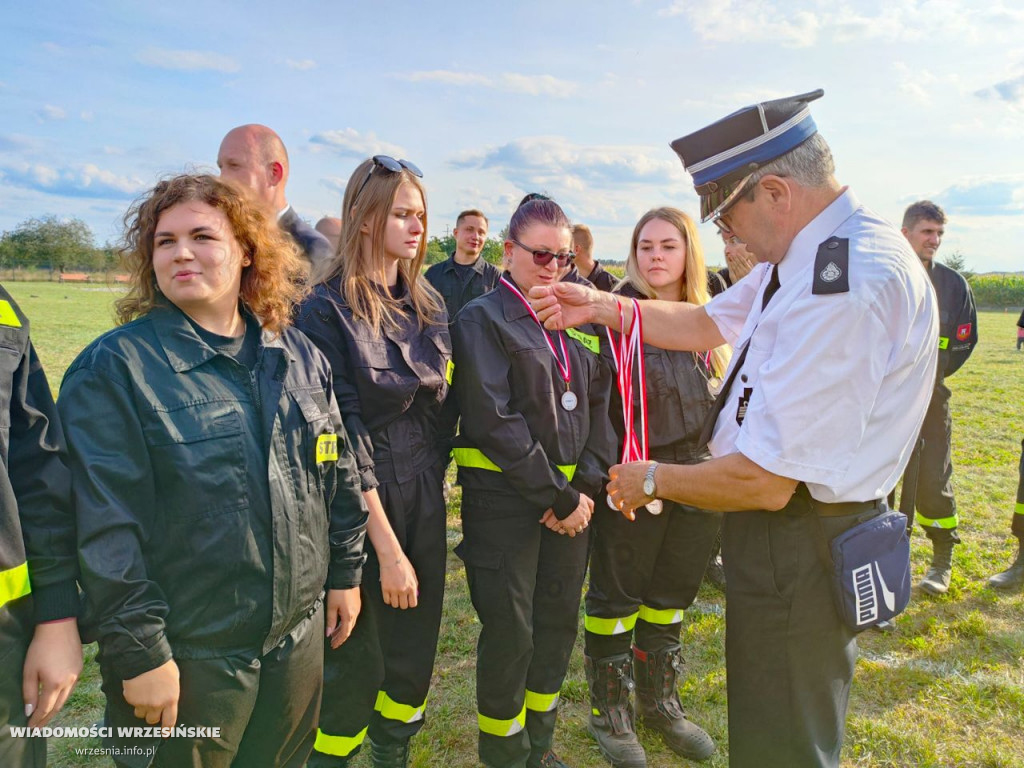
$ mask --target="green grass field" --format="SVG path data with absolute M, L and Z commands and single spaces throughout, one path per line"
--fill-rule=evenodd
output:
M 1014 550 L 1009 528 L 1015 497 L 1020 440 L 1024 435 L 1024 352 L 1015 352 L 1015 312 L 991 313 L 979 317 L 981 341 L 970 362 L 950 382 L 953 391 L 955 483 L 964 544 L 956 549 L 950 594 L 936 599 L 916 593 L 893 634 L 866 633 L 860 637 L 861 653 L 853 689 L 843 766 L 885 766 L 1023 766 L 1024 758 L 1024 595 L 999 595 L 985 587 L 985 578 L 1008 564 Z M 470 603 L 461 561 L 450 554 L 444 620 L 426 727 L 414 742 L 413 766 L 477 766 L 474 685 L 475 642 L 479 627 Z M 117 289 L 37 283 L 11 283 L 6 285 L 31 319 L 34 339 L 55 391 L 66 366 L 89 340 L 112 324 L 111 304 Z M 690 716 L 708 730 L 721 746 L 707 766 L 727 766 L 723 597 L 705 586 L 687 615 L 683 639 L 688 671 L 680 690 Z M 587 705 L 581 653 L 575 653 L 564 689 L 556 747 L 567 763 L 577 768 L 605 765 L 585 732 Z M 102 701 L 91 647 L 82 681 L 55 725 L 89 726 L 101 717 Z M 52 740 L 51 766 L 108 765 L 107 758 L 78 758 L 74 746 L 93 746 L 89 740 Z M 652 768 L 687 764 L 660 746 L 651 733 L 641 733 Z M 911 542 L 915 578 L 922 576 L 930 556 L 930 546 L 918 529 Z M 460 538 L 457 488 L 450 509 L 448 541 L 452 548 Z M 367 755 L 356 762 L 368 767 Z

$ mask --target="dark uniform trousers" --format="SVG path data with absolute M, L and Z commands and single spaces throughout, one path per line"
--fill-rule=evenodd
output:
M 923 422 L 920 434 L 922 441 L 916 504 L 919 520 L 929 537 L 955 537 L 957 525 L 957 509 L 951 483 L 952 472 L 951 449 L 951 439 L 952 425 L 949 406 L 951 391 L 943 382 L 937 382 Z
M 524 767 L 531 752 L 538 755 L 552 747 L 558 697 L 576 638 L 582 587 L 587 564 L 589 528 L 574 537 L 558 534 L 538 522 L 544 511 L 527 507 L 521 498 L 465 489 L 462 502 L 463 540 L 455 551 L 464 561 L 472 601 L 482 624 L 477 651 L 477 691 L 480 760 L 490 768 Z
M 833 768 L 838 767 L 856 651 L 855 634 L 841 621 L 833 603 L 830 576 L 819 556 L 819 518 L 792 503 L 781 511 L 729 512 L 723 518 L 723 557 L 726 573 L 726 648 L 730 767 L 735 768 Z M 879 511 L 820 519 L 827 541 Z
M 7 725 L 0 726 L 0 766 L 15 768 L 43 768 L 46 763 L 46 738 L 10 738 L 7 726 L 26 726 L 29 719 L 25 716 L 22 686 L 22 674 L 26 653 L 34 632 L 32 596 L 28 595 L 7 603 L 0 614 L 0 723 Z
M 666 501 L 661 515 L 654 516 L 644 508 L 637 510 L 637 520 L 631 523 L 617 510 L 610 509 L 603 496 L 596 502 L 589 586 L 586 597 L 586 655 L 596 659 L 628 652 L 634 633 L 637 648 L 647 651 L 658 651 L 678 642 L 682 611 L 691 605 L 697 593 L 721 524 L 722 515 Z
M 133 708 L 124 700 L 122 680 L 101 667 L 107 705 L 105 724 L 115 730 L 112 738 L 104 739 L 104 746 L 119 749 L 122 754 L 112 757 L 117 766 L 127 768 L 302 768 L 312 749 L 320 706 L 325 613 L 322 601 L 278 645 L 262 656 L 240 655 L 191 659 L 175 658 L 180 674 L 180 700 L 176 727 L 220 727 L 220 737 L 119 738 L 118 728 L 149 727 L 145 720 L 135 717 Z
M 1019 475 L 1017 491 L 1015 511 L 1012 523 L 1012 534 L 1024 543 L 1024 440 L 1022 440 L 1021 447 L 1021 454 L 1019 464 Z
M 380 586 L 380 565 L 371 546 L 367 546 L 368 558 L 364 570 L 361 590 L 362 608 L 353 632 L 344 645 L 345 654 L 333 651 L 325 644 L 324 693 L 317 745 L 309 766 L 331 766 L 345 763 L 338 758 L 354 755 L 367 734 L 377 744 L 406 741 L 422 728 L 441 622 L 447 550 L 446 537 L 446 511 L 440 483 L 441 466 L 436 463 L 409 481 L 400 483 L 383 479 L 390 476 L 386 464 L 378 462 L 375 473 L 381 482 L 377 489 L 391 527 L 416 573 L 419 587 L 419 601 L 416 609 L 396 609 L 384 603 Z

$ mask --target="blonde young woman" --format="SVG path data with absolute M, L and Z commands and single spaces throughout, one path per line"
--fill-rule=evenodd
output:
M 426 252 L 426 202 L 420 171 L 409 162 L 378 155 L 360 164 L 350 178 L 343 201 L 343 222 L 337 254 L 299 314 L 297 322 L 331 362 L 334 390 L 355 450 L 364 498 L 369 510 L 367 560 L 364 572 L 361 614 L 351 637 L 343 646 L 325 651 L 325 693 L 312 766 L 346 766 L 369 735 L 374 767 L 407 766 L 410 738 L 422 727 L 441 620 L 446 552 L 443 472 L 448 460 L 449 438 L 442 411 L 452 373 L 451 350 L 446 314 L 440 297 L 420 275 Z
M 641 507 L 632 522 L 608 506 L 602 495 L 594 516 L 594 543 L 586 602 L 585 633 L 586 662 L 592 705 L 589 727 L 603 754 L 614 766 L 641 768 L 647 761 L 634 729 L 630 681 L 635 680 L 640 717 L 676 754 L 701 761 L 711 755 L 715 745 L 706 732 L 685 718 L 676 689 L 677 673 L 681 666 L 680 630 L 683 613 L 696 595 L 720 526 L 720 515 L 666 501 L 659 515 Z M 723 349 L 702 353 L 668 351 L 644 345 L 650 458 L 656 462 L 688 464 L 705 460 L 709 455 L 698 439 L 728 362 Z M 641 300 L 654 299 L 704 304 L 709 300 L 708 277 L 695 224 L 689 216 L 674 207 L 649 210 L 634 227 L 626 269 L 627 276 L 614 292 Z M 621 402 L 614 396 L 611 412 L 621 441 L 623 428 Z M 634 428 L 639 431 L 640 391 L 634 388 Z

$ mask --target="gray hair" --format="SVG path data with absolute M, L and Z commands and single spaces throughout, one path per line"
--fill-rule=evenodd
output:
M 753 191 L 759 181 L 768 175 L 790 178 L 803 186 L 815 188 L 827 186 L 832 179 L 835 169 L 832 153 L 827 143 L 820 133 L 815 134 L 792 150 L 763 165 L 751 174 L 747 182 L 747 199 L 753 198 Z

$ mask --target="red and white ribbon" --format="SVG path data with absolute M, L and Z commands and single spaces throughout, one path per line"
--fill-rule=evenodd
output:
M 621 305 L 619 305 L 620 326 L 618 344 L 614 339 L 611 331 L 606 329 L 612 358 L 617 374 L 617 383 L 622 402 L 624 434 L 621 463 L 648 460 L 648 431 L 645 363 L 643 349 L 642 317 L 638 300 L 633 299 L 633 318 L 627 332 Z M 633 380 L 634 360 L 637 364 L 638 374 L 639 414 L 640 430 L 636 430 L 634 423 Z

